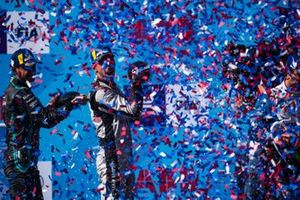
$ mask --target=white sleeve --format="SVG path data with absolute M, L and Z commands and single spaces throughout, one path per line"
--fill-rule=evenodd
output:
M 131 100 L 129 100 L 117 93 L 113 90 L 108 88 L 101 88 L 96 92 L 95 96 L 95 100 L 98 104 L 98 105 L 102 107 L 106 107 L 109 110 L 111 110 L 135 116 L 136 115 L 140 112 L 142 105 L 142 100 L 138 98 L 134 98 Z

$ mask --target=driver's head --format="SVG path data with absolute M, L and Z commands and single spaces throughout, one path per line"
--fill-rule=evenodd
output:
M 11 57 L 11 65 L 12 70 L 20 80 L 25 81 L 30 81 L 30 82 L 34 81 L 34 78 L 33 77 L 36 73 L 36 64 L 41 62 L 36 58 L 35 57 L 31 51 L 25 48 L 22 49 L 20 49 L 13 53 Z
M 299 83 L 300 81 L 300 67 L 299 56 L 298 56 L 294 54 L 293 54 L 289 56 L 286 63 L 288 70 L 289 74 L 293 79 Z
M 288 73 L 286 77 L 285 78 L 285 84 L 289 89 L 290 90 L 295 92 L 296 91 L 300 91 L 300 67 L 299 58 L 297 55 L 293 54 L 292 54 L 290 55 L 289 55 L 287 60 L 286 62 L 286 66 L 288 70 Z
M 99 49 L 92 49 L 91 53 L 91 57 L 93 65 L 93 68 L 95 72 L 98 79 L 113 79 L 115 72 L 115 63 L 114 56 L 110 48 L 106 47 L 105 48 Z

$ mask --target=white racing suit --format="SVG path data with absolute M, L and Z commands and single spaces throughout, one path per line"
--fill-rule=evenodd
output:
M 96 91 L 90 93 L 90 106 L 93 122 L 95 125 L 100 147 L 96 160 L 97 172 L 99 175 L 101 183 L 98 188 L 101 194 L 101 199 L 134 199 L 134 172 L 132 169 L 132 141 L 129 124 L 135 117 L 139 116 L 142 107 L 143 99 L 141 86 L 131 86 L 131 97 L 127 99 L 121 93 L 114 83 L 109 83 L 105 81 L 98 80 L 95 85 Z

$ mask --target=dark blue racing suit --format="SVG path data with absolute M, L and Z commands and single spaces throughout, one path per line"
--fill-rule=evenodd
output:
M 43 107 L 40 101 L 35 96 L 25 82 L 22 81 L 15 76 L 11 78 L 8 88 L 6 89 L 3 101 L 3 118 L 7 128 L 6 137 L 7 149 L 5 153 L 5 163 L 4 170 L 10 184 L 9 193 L 12 199 L 30 200 L 33 199 L 43 199 L 39 171 L 37 167 L 38 158 L 40 153 L 39 148 L 39 133 L 40 127 L 51 128 L 62 120 L 68 115 L 69 111 L 63 110 L 60 111 L 52 106 Z

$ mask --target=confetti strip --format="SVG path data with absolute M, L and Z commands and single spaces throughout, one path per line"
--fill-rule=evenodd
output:
M 299 48 L 299 29 L 300 7 L 297 1 L 151 1 L 82 1 L 53 1 L 49 3 L 38 1 L 28 1 L 28 8 L 39 13 L 50 12 L 49 38 L 51 50 L 50 62 L 44 65 L 44 78 L 53 81 L 53 85 L 59 85 L 60 91 L 77 90 L 87 92 L 92 89 L 90 84 L 94 75 L 91 69 L 88 52 L 90 48 L 99 45 L 109 45 L 115 54 L 118 68 L 115 79 L 121 87 L 129 83 L 125 76 L 128 64 L 133 60 L 143 60 L 151 66 L 151 86 L 146 86 L 145 104 L 141 119 L 132 125 L 133 145 L 137 191 L 136 198 L 171 199 L 179 196 L 184 199 L 242 199 L 246 196 L 244 188 L 251 171 L 251 153 L 254 147 L 250 141 L 261 144 L 267 140 L 269 123 L 276 116 L 277 108 L 270 99 L 271 89 L 280 84 L 288 72 L 287 63 L 292 52 Z M 51 144 L 50 148 L 55 176 L 53 177 L 54 199 L 97 199 L 102 188 L 98 188 L 99 181 L 96 174 L 95 158 L 98 151 L 94 127 L 91 125 L 88 108 L 83 108 L 61 125 L 48 133 Z M 268 188 L 277 199 L 299 188 L 299 180 L 295 177 L 287 184 L 276 184 L 276 180 L 282 177 L 280 166 L 274 166 L 275 158 L 265 155 L 269 164 L 265 166 L 257 166 L 257 176 L 261 184 L 255 188 Z M 282 156 L 289 161 L 295 153 L 299 143 L 295 138 L 291 138 L 289 147 L 279 139 L 278 146 L 283 149 Z M 47 90 L 47 80 L 40 83 L 49 93 L 54 91 Z M 169 174 L 157 168 L 162 168 L 173 172 Z M 18 42 L 13 36 L 11 42 Z

